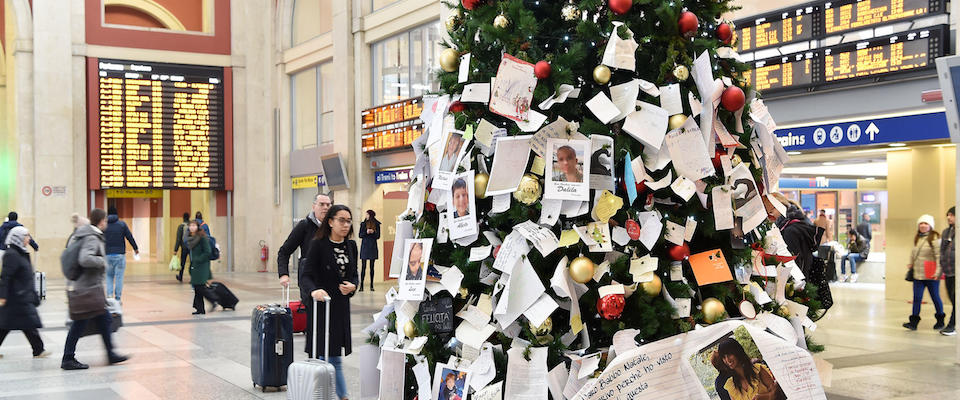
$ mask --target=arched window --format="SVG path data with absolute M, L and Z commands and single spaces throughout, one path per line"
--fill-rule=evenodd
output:
M 332 2 L 327 0 L 294 0 L 292 16 L 291 42 L 293 46 L 303 43 L 313 38 L 332 30 Z

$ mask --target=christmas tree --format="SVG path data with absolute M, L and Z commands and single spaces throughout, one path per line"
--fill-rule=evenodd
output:
M 617 332 L 629 332 L 640 344 L 687 332 L 696 326 L 768 312 L 789 318 L 788 302 L 804 305 L 812 321 L 823 314 L 817 286 L 804 281 L 767 211 L 786 207 L 769 194 L 787 158 L 772 132 L 776 126 L 744 75 L 750 66 L 737 60 L 733 25 L 719 18 L 734 9 L 728 0 L 465 0 L 453 5 L 445 26 L 450 36 L 440 57 L 440 94 L 425 101 L 425 132 L 414 144 L 418 159 L 411 188 L 411 208 L 402 222 L 412 227 L 405 243 L 397 242 L 407 269 L 400 281 L 400 300 L 386 308 L 390 324 L 371 338 L 382 346 L 409 347 L 411 338 L 424 337 L 408 358 L 404 398 L 417 397 L 419 384 L 412 366 L 425 363 L 430 374 L 449 359 L 477 361 L 482 347 L 497 346 L 493 383 L 507 379 L 507 353 L 519 351 L 529 358 L 532 349 L 546 348 L 549 369 L 578 355 L 609 349 Z M 416 283 L 421 253 L 428 294 Z

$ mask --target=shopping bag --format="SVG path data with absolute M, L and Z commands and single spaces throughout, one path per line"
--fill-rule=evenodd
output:
M 179 271 L 180 267 L 178 258 L 175 254 L 174 256 L 172 256 L 168 265 L 170 271 Z

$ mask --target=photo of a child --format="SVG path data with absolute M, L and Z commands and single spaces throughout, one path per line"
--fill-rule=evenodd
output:
M 439 168 L 439 171 L 446 172 L 455 172 L 456 166 L 464 139 L 460 133 L 453 131 L 449 134 Z
M 470 197 L 466 182 L 463 178 L 457 178 L 452 185 L 452 190 L 454 213 L 453 217 L 457 218 L 469 215 Z
M 434 379 L 434 392 L 439 400 L 466 400 L 468 396 L 469 380 L 469 372 L 464 370 L 457 369 L 455 366 L 447 364 L 437 363 L 436 368 L 436 373 Z

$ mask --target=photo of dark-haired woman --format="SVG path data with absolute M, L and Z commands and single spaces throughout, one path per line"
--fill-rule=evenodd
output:
M 752 337 L 745 327 L 740 326 L 689 357 L 690 364 L 710 399 L 727 400 L 785 400 L 786 396 L 764 359 Z

